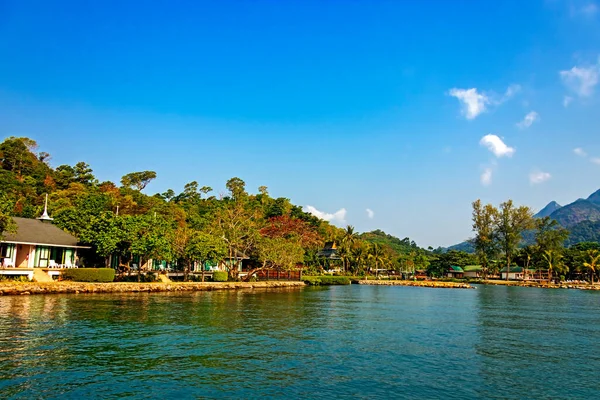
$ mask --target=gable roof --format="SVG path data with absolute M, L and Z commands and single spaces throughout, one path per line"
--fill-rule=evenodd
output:
M 3 242 L 42 245 L 61 247 L 79 247 L 77 238 L 55 226 L 50 223 L 45 223 L 36 219 L 13 217 L 15 223 L 17 228 L 15 233 L 5 233 L 1 241 Z
M 450 272 L 458 272 L 456 273 L 464 272 L 464 270 L 459 266 L 450 266 L 449 269 Z
M 480 265 L 470 265 L 462 267 L 465 272 L 479 272 L 483 270 L 483 267 Z
M 326 242 L 323 249 L 319 250 L 317 254 L 318 257 L 333 259 L 336 260 L 341 258 L 338 255 L 338 251 L 335 242 Z

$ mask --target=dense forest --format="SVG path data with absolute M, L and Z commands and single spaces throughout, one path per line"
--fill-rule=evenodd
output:
M 49 195 L 48 210 L 57 226 L 71 233 L 94 248 L 83 261 L 87 267 L 104 266 L 108 255 L 118 254 L 126 266 L 135 258 L 166 260 L 186 270 L 195 262 L 216 261 L 235 258 L 239 254 L 247 255 L 256 269 L 291 269 L 301 265 L 308 270 L 317 271 L 323 263 L 316 255 L 326 242 L 338 243 L 338 266 L 348 273 L 361 274 L 370 269 L 426 268 L 432 255 L 407 238 L 401 241 L 380 231 L 358 235 L 351 226 L 341 229 L 306 212 L 286 198 L 271 198 L 267 187 L 259 187 L 256 194 L 249 193 L 243 180 L 235 176 L 226 182 L 227 195 L 217 197 L 212 194 L 213 189 L 194 181 L 187 183 L 181 192 L 170 190 L 152 195 L 143 193 L 148 184 L 158 177 L 155 171 L 127 172 L 118 183 L 97 180 L 90 165 L 82 161 L 74 165 L 50 166 L 51 154 L 38 151 L 37 142 L 28 138 L 9 137 L 0 144 L 0 218 L 2 230 L 10 229 L 10 216 L 34 218 L 42 213 L 45 194 Z M 235 279 L 239 268 L 233 264 L 230 269 L 231 278 Z
M 234 177 L 226 181 L 227 195 L 213 196 L 213 189 L 194 181 L 187 183 L 181 192 L 170 189 L 163 193 L 149 194 L 144 192 L 148 184 L 159 176 L 153 171 L 126 172 L 119 183 L 96 180 L 92 167 L 83 161 L 75 164 L 52 167 L 50 154 L 38 151 L 37 142 L 28 138 L 9 137 L 0 144 L 0 232 L 12 229 L 10 216 L 36 218 L 42 213 L 45 195 L 49 195 L 48 210 L 57 226 L 78 237 L 81 242 L 93 246 L 81 261 L 87 267 L 105 267 L 108 255 L 118 255 L 122 265 L 128 269 L 134 259 L 152 259 L 166 261 L 187 273 L 193 264 L 236 259 L 241 254 L 248 258 L 253 271 L 264 269 L 286 270 L 301 267 L 308 273 L 319 273 L 325 264 L 318 254 L 327 241 L 336 243 L 338 259 L 332 265 L 346 274 L 362 275 L 383 270 L 407 274 L 425 270 L 429 276 L 444 276 L 450 266 L 483 265 L 487 273 L 497 273 L 502 267 L 517 265 L 530 268 L 548 268 L 563 276 L 574 276 L 583 272 L 596 274 L 594 256 L 599 248 L 597 243 L 581 243 L 568 249 L 563 248 L 570 234 L 547 218 L 530 220 L 515 231 L 505 233 L 512 238 L 511 247 L 503 246 L 501 239 L 502 214 L 493 207 L 474 203 L 473 228 L 476 236 L 469 243 L 476 253 L 452 250 L 421 248 L 409 238 L 399 239 L 380 230 L 359 234 L 350 226 L 339 228 L 306 212 L 286 198 L 272 198 L 265 186 L 259 187 L 256 194 L 249 193 L 242 178 Z M 228 263 L 230 279 L 238 279 L 239 265 Z M 530 232 L 532 244 L 518 248 L 524 232 Z M 522 211 L 531 217 L 529 209 Z

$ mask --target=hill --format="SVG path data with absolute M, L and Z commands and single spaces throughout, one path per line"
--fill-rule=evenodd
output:
M 599 190 L 595 192 L 587 198 L 588 201 L 596 205 L 600 206 L 600 188 Z
M 387 234 L 381 230 L 374 230 L 374 231 L 363 233 L 359 235 L 360 238 L 368 242 L 378 244 L 382 246 L 387 246 L 399 254 L 404 254 L 408 253 L 413 250 L 418 250 L 419 248 L 416 243 L 408 238 L 400 239 L 394 236 Z
M 572 203 L 561 207 L 557 202 L 552 201 L 536 214 L 534 217 L 539 218 L 549 217 L 555 220 L 563 227 L 569 230 L 571 233 L 565 244 L 569 246 L 582 242 L 600 242 L 600 189 L 592 194 L 586 199 L 581 198 Z M 455 250 L 460 251 L 473 252 L 474 248 L 469 241 L 465 241 L 449 247 L 445 250 Z M 533 231 L 528 231 L 523 234 L 524 244 L 532 244 L 534 241 L 534 235 Z
M 550 215 L 562 207 L 561 205 L 554 201 L 552 201 L 536 214 L 535 215 L 536 218 L 543 218 Z
M 588 200 L 581 199 L 561 208 L 550 214 L 550 218 L 554 219 L 562 226 L 566 228 L 570 228 L 582 222 L 587 221 L 594 222 L 600 220 L 600 206 L 596 205 Z

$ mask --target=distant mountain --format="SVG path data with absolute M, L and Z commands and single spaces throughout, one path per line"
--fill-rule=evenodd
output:
M 537 218 L 549 217 L 555 220 L 563 227 L 570 231 L 570 235 L 566 242 L 568 246 L 582 242 L 588 241 L 595 242 L 600 242 L 600 189 L 592 194 L 586 199 L 581 198 L 570 204 L 561 206 L 553 200 L 534 216 Z M 474 249 L 470 242 L 467 241 L 448 247 L 447 250 L 460 250 L 473 253 Z M 530 244 L 534 242 L 534 231 L 528 231 L 523 234 L 524 244 Z
M 464 251 L 468 253 L 474 253 L 475 249 L 473 245 L 470 241 L 465 241 L 463 242 L 449 247 L 445 250 L 449 251 L 453 250 L 458 251 Z
M 582 242 L 600 242 L 600 221 L 584 221 L 568 229 L 570 233 L 565 245 L 570 246 Z
M 550 214 L 550 218 L 555 220 L 562 226 L 568 229 L 582 222 L 587 221 L 594 222 L 600 220 L 600 206 L 593 203 L 588 200 L 580 199 L 572 203 L 561 208 Z
M 536 218 L 543 218 L 550 215 L 559 209 L 563 207 L 556 202 L 557 201 L 552 201 L 536 214 L 535 215 Z
M 587 198 L 588 201 L 596 205 L 600 206 L 600 190 L 599 190 L 595 192 Z

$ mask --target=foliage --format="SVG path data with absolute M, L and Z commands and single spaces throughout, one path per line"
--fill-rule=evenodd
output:
M 115 270 L 111 268 L 76 268 L 74 269 L 67 269 L 63 271 L 61 275 L 62 279 L 67 280 L 81 282 L 113 282 L 115 277 Z
M 475 237 L 472 241 L 476 254 L 484 272 L 484 276 L 488 274 L 490 261 L 495 258 L 498 251 L 498 244 L 494 223 L 495 218 L 497 218 L 497 210 L 490 204 L 483 206 L 479 199 L 472 204 L 473 209 L 472 218 L 473 223 L 472 227 L 474 232 L 476 233 Z
M 150 182 L 156 178 L 156 172 L 152 171 L 143 171 L 139 172 L 135 172 L 127 174 L 122 177 L 121 182 L 124 187 L 130 188 L 135 187 L 138 191 L 142 191 Z
M 351 284 L 351 279 L 347 276 L 329 276 L 326 275 L 322 276 L 302 276 L 303 281 L 309 285 L 314 286 L 342 285 L 347 285 Z
M 533 212 L 530 208 L 525 206 L 515 207 L 511 199 L 500 204 L 498 211 L 494 215 L 494 226 L 499 248 L 503 255 L 504 260 L 504 264 L 509 271 L 512 264 L 511 264 L 516 253 L 519 245 L 522 239 L 522 233 L 534 226 Z M 508 272 L 505 277 L 508 281 Z
M 225 271 L 215 271 L 213 272 L 213 276 L 212 278 L 214 282 L 227 282 L 229 277 L 227 272 Z

